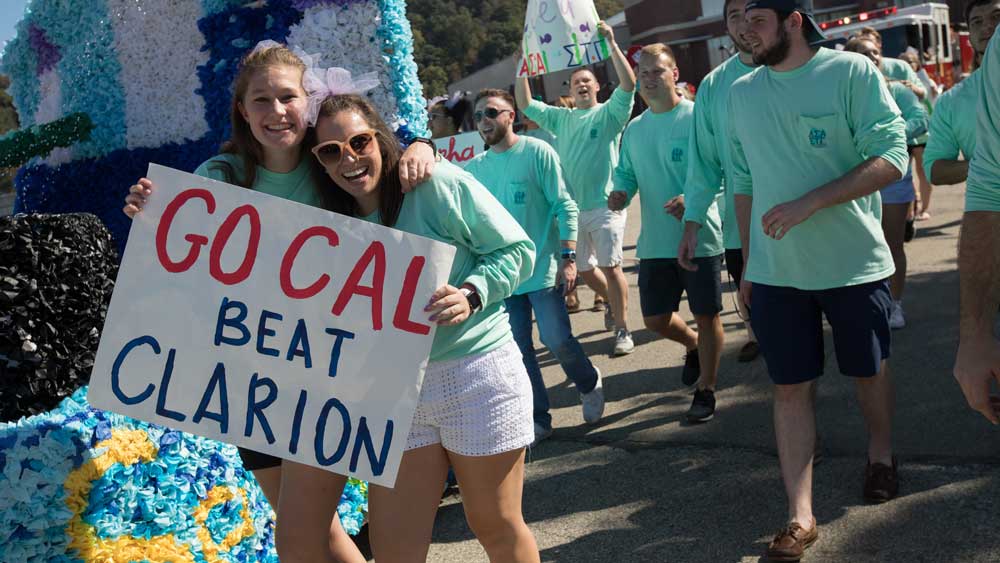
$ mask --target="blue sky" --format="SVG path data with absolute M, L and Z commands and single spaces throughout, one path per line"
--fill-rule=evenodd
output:
M 0 47 L 14 36 L 15 32 L 15 25 L 22 17 L 28 0 L 0 0 Z

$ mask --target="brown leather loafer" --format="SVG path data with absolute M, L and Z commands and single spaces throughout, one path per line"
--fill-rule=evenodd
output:
M 770 561 L 797 561 L 801 559 L 805 551 L 819 538 L 818 529 L 814 518 L 811 529 L 805 530 L 796 522 L 791 523 L 777 534 L 768 547 L 766 555 Z
M 898 494 L 899 486 L 897 465 L 897 459 L 893 455 L 891 467 L 881 463 L 868 463 L 865 470 L 865 475 L 863 493 L 864 498 L 867 502 L 879 504 L 894 499 Z

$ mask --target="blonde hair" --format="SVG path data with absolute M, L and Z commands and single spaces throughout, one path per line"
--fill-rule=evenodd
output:
M 652 56 L 657 57 L 662 55 L 666 55 L 676 67 L 676 57 L 672 49 L 668 46 L 662 43 L 654 43 L 645 46 L 640 50 L 641 56 Z

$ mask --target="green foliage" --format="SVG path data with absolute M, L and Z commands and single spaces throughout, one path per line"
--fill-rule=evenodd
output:
M 419 67 L 419 74 L 426 98 L 445 94 L 448 84 L 507 57 L 515 52 L 521 40 L 527 0 L 408 0 L 408 15 L 413 28 L 415 57 Z M 600 17 L 609 17 L 623 10 L 621 0 L 594 0 Z

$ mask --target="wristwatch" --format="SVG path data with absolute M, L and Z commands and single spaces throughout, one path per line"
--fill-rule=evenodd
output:
M 432 139 L 427 137 L 415 137 L 411 140 L 411 144 L 417 142 L 426 144 L 430 146 L 435 153 L 437 153 L 437 149 L 436 145 Z
M 561 258 L 565 261 L 568 261 L 572 263 L 576 263 L 576 252 L 573 250 L 564 249 L 561 254 Z
M 480 311 L 483 307 L 482 301 L 477 291 L 473 288 L 466 287 L 462 287 L 458 290 L 466 297 L 470 305 L 471 311 L 473 313 Z

